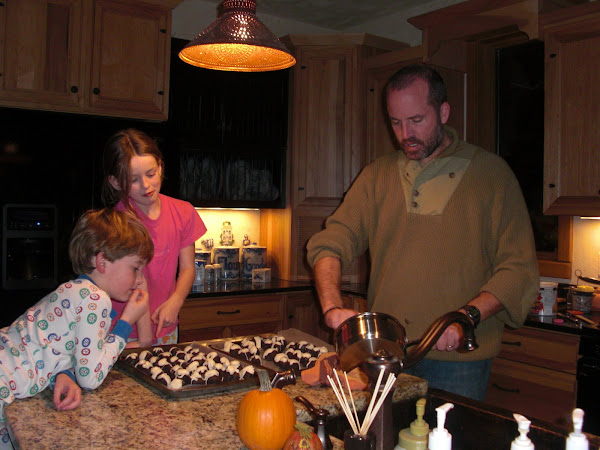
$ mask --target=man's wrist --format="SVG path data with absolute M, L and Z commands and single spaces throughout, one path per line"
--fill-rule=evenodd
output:
M 474 327 L 477 327 L 481 320 L 481 313 L 479 309 L 475 306 L 473 305 L 467 304 L 460 308 L 461 309 L 465 312 L 466 316 L 470 319 L 473 324 Z
M 341 306 L 331 306 L 323 312 L 323 316 L 325 317 L 330 311 L 338 309 L 343 309 L 343 307 Z

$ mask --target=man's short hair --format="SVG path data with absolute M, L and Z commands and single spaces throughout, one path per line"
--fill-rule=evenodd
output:
M 78 274 L 89 274 L 94 270 L 93 259 L 98 253 L 103 252 L 108 260 L 113 262 L 126 256 L 137 255 L 147 263 L 153 258 L 154 246 L 150 235 L 140 220 L 131 213 L 123 211 L 118 211 L 113 208 L 104 208 L 97 210 L 89 210 L 80 217 L 73 230 L 69 246 L 69 254 L 74 272 Z
M 429 87 L 429 95 L 428 102 L 438 111 L 440 106 L 447 101 L 447 93 L 444 81 L 440 74 L 430 66 L 423 64 L 415 64 L 404 67 L 396 72 L 388 81 L 384 90 L 386 103 L 390 92 L 395 91 L 402 90 L 408 87 L 418 80 L 423 80 L 427 82 Z

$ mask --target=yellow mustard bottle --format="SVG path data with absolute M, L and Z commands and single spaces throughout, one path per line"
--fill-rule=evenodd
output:
M 399 432 L 399 441 L 394 450 L 427 450 L 428 444 L 429 424 L 423 420 L 425 409 L 426 399 L 421 397 L 416 403 L 416 420 L 411 423 L 409 428 L 405 428 Z

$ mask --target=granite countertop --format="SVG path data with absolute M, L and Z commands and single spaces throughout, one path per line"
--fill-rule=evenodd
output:
M 110 372 L 102 385 L 94 391 L 84 391 L 81 404 L 75 411 L 57 412 L 52 404 L 52 389 L 47 389 L 32 398 L 17 400 L 4 409 L 20 448 L 26 449 L 33 448 L 55 449 L 64 448 L 121 448 L 240 449 L 244 448 L 236 432 L 235 417 L 237 406 L 246 392 L 223 394 L 211 397 L 181 399 L 167 398 L 121 371 L 118 366 Z M 331 387 L 312 387 L 297 379 L 296 385 L 284 386 L 283 390 L 293 399 L 297 396 L 304 396 L 318 408 L 325 408 L 330 411 L 331 417 L 343 414 Z M 427 381 L 402 373 L 398 378 L 392 401 L 397 402 L 423 396 L 427 393 Z M 366 409 L 371 395 L 365 391 L 352 391 L 358 409 Z M 303 405 L 295 401 L 298 421 L 308 422 L 312 419 Z M 341 449 L 342 443 L 333 437 L 334 448 Z

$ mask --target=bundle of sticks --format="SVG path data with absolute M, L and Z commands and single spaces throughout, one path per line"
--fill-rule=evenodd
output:
M 393 386 L 396 380 L 396 376 L 390 372 L 381 394 L 379 390 L 385 370 L 382 368 L 380 372 L 368 407 L 364 418 L 361 424 L 357 413 L 348 377 L 345 371 L 344 376 L 350 402 L 349 403 L 345 392 L 344 387 L 336 371 L 334 371 L 335 381 L 331 376 L 327 376 L 329 382 L 346 416 L 354 434 L 357 435 L 366 436 L 371 425 L 376 415 Z

